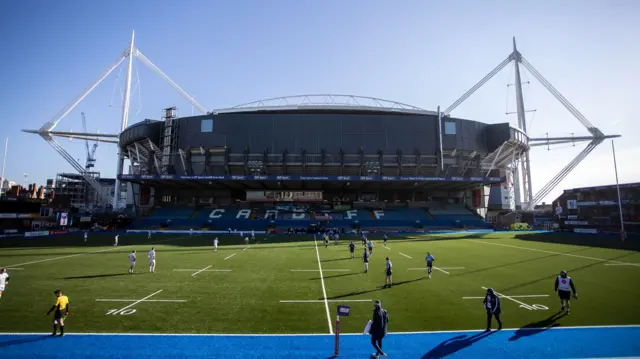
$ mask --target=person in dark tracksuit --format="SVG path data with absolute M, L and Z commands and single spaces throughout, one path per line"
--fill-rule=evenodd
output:
M 501 306 L 500 301 L 498 297 L 492 288 L 489 288 L 485 297 L 483 301 L 484 306 L 487 313 L 487 331 L 491 331 L 492 317 L 496 316 L 495 317 L 499 325 L 498 330 L 502 330 L 502 323 L 500 318 L 501 312 Z
M 387 311 L 383 309 L 379 300 L 375 300 L 374 304 L 373 317 L 369 333 L 371 336 L 371 342 L 376 351 L 373 355 L 377 358 L 385 358 L 386 354 L 382 350 L 382 340 L 387 332 L 387 324 L 389 320 Z

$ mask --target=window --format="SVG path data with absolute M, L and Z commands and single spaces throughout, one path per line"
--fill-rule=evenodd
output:
M 201 132 L 212 132 L 213 128 L 213 120 L 211 119 L 204 119 L 202 120 L 201 121 Z
M 456 123 L 451 121 L 445 121 L 444 124 L 444 134 L 447 135 L 456 135 Z

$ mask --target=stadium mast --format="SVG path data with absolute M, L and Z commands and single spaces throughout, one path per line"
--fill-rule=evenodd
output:
M 24 132 L 38 134 L 58 152 L 77 172 L 83 176 L 86 181 L 113 204 L 113 210 L 118 209 L 120 200 L 120 181 L 118 177 L 122 174 L 124 162 L 124 155 L 118 148 L 118 158 L 114 196 L 103 190 L 102 185 L 87 173 L 87 170 L 57 142 L 54 137 L 61 137 L 72 138 L 119 144 L 120 134 L 128 126 L 129 110 L 131 91 L 131 79 L 134 56 L 163 79 L 198 110 L 204 114 L 208 111 L 179 86 L 144 55 L 140 51 L 135 45 L 135 32 L 133 31 L 129 45 L 112 65 L 90 86 L 70 104 L 65 107 L 51 120 L 47 122 L 38 130 L 21 130 Z M 78 133 L 59 131 L 53 131 L 61 120 L 66 116 L 115 70 L 123 63 L 126 58 L 128 63 L 121 121 L 120 133 L 116 134 Z
M 461 104 L 510 63 L 515 62 L 515 81 L 518 125 L 527 137 L 528 147 L 546 146 L 567 143 L 588 142 L 586 148 L 582 151 L 534 195 L 532 187 L 530 162 L 528 149 L 522 153 L 514 153 L 511 169 L 514 180 L 514 193 L 516 209 L 522 209 L 533 210 L 536 204 L 543 199 L 580 163 L 600 144 L 606 139 L 620 137 L 620 135 L 604 135 L 602 131 L 589 122 L 555 87 L 527 61 L 517 49 L 515 37 L 513 37 L 513 49 L 511 54 L 470 89 L 441 113 L 442 117 L 449 116 L 451 112 Z M 534 138 L 528 137 L 525 111 L 520 74 L 520 64 L 539 81 L 589 132 L 591 136 L 567 137 L 556 137 Z M 520 198 L 522 194 L 525 201 Z

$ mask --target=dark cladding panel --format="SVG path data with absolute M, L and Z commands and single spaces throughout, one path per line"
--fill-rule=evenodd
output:
M 484 132 L 485 132 L 487 150 L 490 152 L 494 151 L 502 145 L 502 144 L 510 139 L 510 127 L 509 123 L 501 123 L 499 124 L 495 124 L 487 125 Z

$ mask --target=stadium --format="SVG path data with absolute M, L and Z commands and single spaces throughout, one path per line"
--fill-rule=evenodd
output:
M 163 207 L 149 214 L 141 225 L 148 226 L 168 223 L 153 223 L 153 219 L 171 219 L 171 227 L 222 229 L 264 230 L 269 226 L 291 228 L 308 227 L 316 221 L 332 218 L 332 225 L 349 228 L 396 227 L 400 229 L 486 227 L 476 209 L 485 210 L 490 188 L 505 181 L 503 168 L 497 166 L 490 160 L 504 143 L 509 143 L 521 153 L 527 150 L 526 134 L 506 123 L 488 124 L 470 120 L 446 118 L 441 129 L 438 113 L 393 102 L 349 96 L 325 95 L 344 104 L 308 104 L 321 96 L 303 96 L 273 100 L 289 105 L 273 105 L 264 101 L 194 117 L 173 118 L 174 109 L 167 109 L 163 121 L 148 120 L 129 127 L 120 135 L 120 149 L 132 163 L 133 174 L 119 176 L 122 181 L 131 182 L 136 207 L 140 209 Z M 240 209 L 251 209 L 249 220 L 235 219 Z M 357 105 L 368 100 L 378 106 Z M 499 201 L 493 207 L 502 208 Z
M 566 213 L 545 205 L 538 223 L 532 210 L 577 164 L 608 136 L 577 115 L 590 136 L 535 139 L 527 135 L 518 68 L 521 64 L 539 79 L 544 79 L 515 49 L 505 60 L 448 108 L 431 110 L 379 98 L 329 94 L 280 97 L 217 110 L 205 110 L 134 47 L 133 37 L 127 51 L 90 88 L 39 130 L 26 130 L 41 136 L 78 171 L 78 175 L 59 175 L 60 191 L 48 198 L 33 185 L 27 197 L 14 190 L 2 198 L 0 263 L 11 278 L 0 298 L 0 353 L 9 358 L 67 357 L 177 358 L 364 358 L 371 349 L 367 327 L 374 306 L 384 306 L 391 318 L 383 350 L 394 358 L 475 358 L 498 354 L 505 358 L 628 357 L 640 355 L 640 287 L 628 284 L 640 281 L 640 248 L 637 241 L 619 241 L 592 231 L 597 222 L 584 218 L 605 213 L 591 199 L 606 201 L 609 229 L 617 225 L 611 214 L 612 188 L 566 191 L 556 202 Z M 119 134 L 72 133 L 54 130 L 56 126 L 82 99 L 125 60 L 130 60 Z M 165 109 L 162 117 L 128 125 L 131 65 L 134 56 L 162 76 L 202 114 L 180 117 L 175 107 Z M 515 62 L 519 124 L 489 123 L 453 117 L 450 112 L 510 62 Z M 534 196 L 531 184 L 529 153 L 533 146 L 588 141 L 586 149 Z M 102 179 L 88 166 L 84 168 L 58 144 L 55 137 L 97 140 L 117 145 L 118 171 L 114 179 Z M 50 338 L 51 318 L 44 316 L 43 302 L 53 301 L 53 287 L 69 297 L 65 339 Z M 565 269 L 576 283 L 570 313 L 553 288 Z M 626 208 L 619 213 L 637 221 L 637 185 L 622 188 Z M 504 327 L 486 322 L 492 307 L 484 302 L 490 294 L 502 306 Z M 563 231 L 532 230 L 531 226 L 549 229 L 552 224 Z M 93 202 L 74 205 L 86 197 Z

